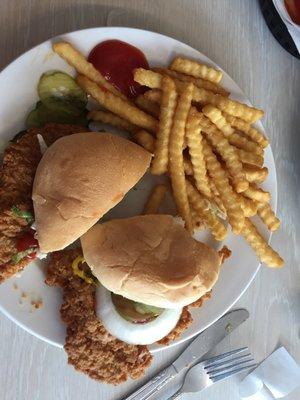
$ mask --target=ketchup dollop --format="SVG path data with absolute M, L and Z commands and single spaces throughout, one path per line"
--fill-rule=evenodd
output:
M 125 95 L 130 99 L 134 99 L 136 96 L 145 92 L 146 88 L 134 81 L 133 76 L 133 69 L 141 67 L 149 70 L 149 64 L 144 54 L 137 48 L 125 42 L 117 40 L 107 40 L 96 45 L 89 54 L 88 61 L 92 63 L 96 69 L 100 71 L 103 76 L 112 84 L 116 87 Z
M 287 10 L 291 18 L 296 24 L 300 25 L 300 0 L 285 0 L 284 2 Z
M 35 236 L 35 231 L 31 229 L 32 230 L 27 231 L 24 235 L 19 238 L 17 242 L 17 248 L 18 252 L 21 252 L 26 250 L 30 248 L 37 248 L 38 246 L 38 241 L 35 239 L 34 234 Z

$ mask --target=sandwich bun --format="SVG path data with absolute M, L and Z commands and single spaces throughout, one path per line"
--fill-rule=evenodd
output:
M 81 237 L 81 242 L 85 260 L 102 285 L 112 292 L 128 299 L 149 305 L 164 308 L 179 308 L 187 305 L 195 301 L 210 290 L 218 278 L 220 267 L 220 258 L 217 252 L 208 246 L 193 239 L 185 229 L 177 223 L 175 218 L 169 215 L 145 215 L 126 219 L 114 220 L 101 224 L 97 224 Z
M 38 166 L 34 181 L 32 195 L 38 239 L 41 252 L 45 253 L 63 249 L 77 239 L 98 221 L 104 214 L 121 201 L 125 195 L 139 180 L 145 173 L 151 161 L 151 154 L 138 145 L 118 136 L 108 133 L 85 132 L 63 137 L 58 140 L 47 149 Z

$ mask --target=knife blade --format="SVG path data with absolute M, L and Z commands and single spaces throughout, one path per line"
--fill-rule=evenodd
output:
M 216 345 L 249 317 L 249 312 L 244 309 L 238 309 L 229 312 L 222 317 L 197 336 L 187 347 L 175 361 L 168 367 L 161 371 L 154 377 L 124 400 L 148 400 L 151 396 L 155 394 L 168 384 L 181 372 L 190 368 L 194 364 L 198 362 L 207 352 L 213 349 Z
M 190 368 L 193 364 L 198 362 L 207 352 L 213 348 L 225 337 L 249 317 L 249 312 L 244 309 L 230 311 L 213 324 L 197 336 L 194 340 L 172 364 L 178 373 L 185 368 Z

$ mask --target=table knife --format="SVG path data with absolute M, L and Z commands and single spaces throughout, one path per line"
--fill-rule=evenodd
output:
M 200 361 L 201 358 L 209 351 L 213 349 L 216 345 L 249 317 L 249 312 L 244 309 L 238 309 L 229 312 L 197 336 L 192 342 L 171 365 L 160 372 L 148 382 L 123 400 L 147 400 L 167 385 L 180 373 L 185 370 L 187 371 L 192 365 Z

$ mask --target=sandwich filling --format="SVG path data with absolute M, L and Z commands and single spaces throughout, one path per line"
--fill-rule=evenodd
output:
M 119 295 L 113 293 L 106 289 L 103 285 L 99 284 L 96 290 L 96 313 L 99 319 L 108 332 L 115 337 L 129 344 L 142 345 L 151 344 L 160 340 L 166 336 L 174 329 L 178 322 L 182 313 L 182 308 L 164 309 L 129 300 Z
M 150 322 L 157 318 L 157 317 L 163 313 L 164 309 L 157 307 L 148 305 L 127 299 L 125 297 L 111 293 L 112 302 L 116 309 L 119 314 L 126 320 L 133 323 L 137 324 L 141 324 Z

